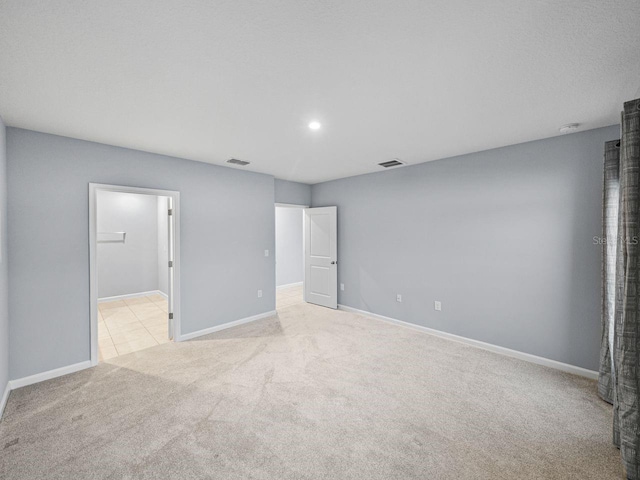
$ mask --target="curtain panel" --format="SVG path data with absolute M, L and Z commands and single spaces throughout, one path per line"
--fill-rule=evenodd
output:
M 603 247 L 602 262 L 602 335 L 600 355 L 600 367 L 598 383 L 598 392 L 601 398 L 609 403 L 613 404 L 613 371 L 613 348 L 615 312 L 616 258 L 618 234 L 620 145 L 620 140 L 614 140 L 605 143 L 604 164 L 603 207 L 603 232 L 600 241 Z
M 615 250 L 606 245 L 603 257 L 603 329 L 601 353 L 601 369 L 598 386 L 600 395 L 606 400 L 613 399 L 613 441 L 619 447 L 628 480 L 640 480 L 640 98 L 625 103 L 622 118 L 622 135 L 619 153 L 619 184 L 617 226 L 610 225 L 615 215 L 615 152 L 611 141 L 607 143 L 605 156 L 604 233 L 607 240 L 615 233 L 617 240 Z M 615 290 L 611 291 L 612 257 L 615 256 Z M 611 320 L 611 309 L 614 304 L 613 324 Z

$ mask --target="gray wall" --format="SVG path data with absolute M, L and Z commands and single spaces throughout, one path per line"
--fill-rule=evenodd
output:
M 311 185 L 277 179 L 275 179 L 275 203 L 280 203 L 309 206 L 311 203 Z
M 618 126 L 614 126 L 377 173 L 318 184 L 312 187 L 312 206 L 338 205 L 338 279 L 346 288 L 339 292 L 338 303 L 447 332 L 590 369 L 597 370 L 600 335 L 600 286 L 601 248 L 593 243 L 593 237 L 601 234 L 602 177 L 604 141 L 619 138 Z M 434 300 L 442 301 L 442 312 L 434 311 Z M 403 303 L 395 302 L 398 293 L 403 295 Z
M 264 257 L 264 249 L 274 250 L 274 179 L 270 176 L 19 129 L 9 128 L 7 132 L 9 197 L 9 259 L 12 293 L 9 306 L 11 319 L 10 340 L 10 377 L 14 379 L 89 360 L 89 326 L 88 184 L 92 182 L 174 190 L 181 193 L 181 299 L 182 333 L 189 333 L 275 309 L 275 256 Z M 257 298 L 257 289 L 263 289 L 263 298 Z
M 303 208 L 281 207 L 276 207 L 275 217 L 276 253 L 276 285 L 279 286 L 302 282 L 304 277 L 303 256 L 304 252 L 303 237 Z
M 6 128 L 1 117 L 0 119 L 0 399 L 2 398 L 9 380 L 9 333 L 8 310 L 8 266 L 7 243 L 7 168 L 6 141 Z
M 116 242 L 97 243 L 98 295 L 100 298 L 158 290 L 159 275 L 158 252 L 159 231 L 158 226 L 158 197 L 154 196 L 117 192 L 97 191 L 97 232 L 126 232 L 125 243 Z
M 158 290 L 168 295 L 168 259 L 169 261 L 168 252 L 168 197 L 157 196 L 157 201 L 157 255 L 158 277 Z

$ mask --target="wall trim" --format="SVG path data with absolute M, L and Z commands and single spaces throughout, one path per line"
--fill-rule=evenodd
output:
M 12 390 L 44 381 L 70 374 L 92 367 L 91 360 L 81 362 L 52 370 L 51 370 L 25 377 L 9 381 L 10 390 Z
M 222 324 L 182 335 L 178 339 L 178 341 L 184 341 L 230 328 L 252 322 L 262 319 L 271 317 L 277 314 L 276 310 L 272 310 L 267 312 Z
M 91 360 L 87 360 L 82 362 L 17 379 L 8 381 L 0 405 L 0 418 L 2 417 L 9 395 L 12 390 L 80 371 L 94 366 Z M 276 310 L 270 311 L 201 330 L 180 336 L 177 340 L 182 341 L 188 340 L 205 335 L 230 328 L 277 315 Z
M 0 401 L 0 420 L 4 414 L 4 410 L 8 401 L 9 395 L 11 391 L 11 387 L 10 382 L 7 382 L 2 398 Z
M 551 368 L 591 379 L 598 379 L 598 372 L 580 367 L 511 349 L 434 329 L 414 324 L 408 322 L 339 304 L 338 309 L 343 311 L 365 315 L 377 320 L 379 320 L 420 331 L 428 334 L 468 345 L 495 353 Z
M 127 299 L 132 298 L 138 298 L 147 296 L 155 294 L 159 294 L 166 298 L 169 296 L 159 290 L 151 290 L 153 291 L 142 292 L 105 297 L 98 298 L 98 302 L 103 302 L 119 300 Z
M 297 282 L 283 285 L 277 286 L 276 285 L 276 290 L 283 289 L 296 286 L 301 286 L 303 285 L 303 281 L 299 281 L 301 282 Z
M 298 204 L 280 203 L 276 202 L 274 207 L 287 208 L 300 208 L 302 209 L 309 208 L 309 205 Z

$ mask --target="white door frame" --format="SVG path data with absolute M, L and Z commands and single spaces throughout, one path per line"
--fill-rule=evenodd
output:
M 170 197 L 173 202 L 174 235 L 173 286 L 173 319 L 172 328 L 174 341 L 181 339 L 180 315 L 180 193 L 175 191 L 93 183 L 89 183 L 89 232 L 90 276 L 90 356 L 91 366 L 98 365 L 98 306 L 97 249 L 97 191 L 105 191 Z

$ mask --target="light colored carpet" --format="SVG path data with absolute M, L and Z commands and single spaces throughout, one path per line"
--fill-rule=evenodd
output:
M 618 451 L 611 443 L 611 407 L 597 398 L 595 382 L 357 315 L 304 304 L 283 308 L 278 316 L 183 343 L 162 345 L 113 359 L 94 368 L 12 392 L 0 428 L 0 478 L 5 479 L 138 479 L 458 479 L 623 479 Z

